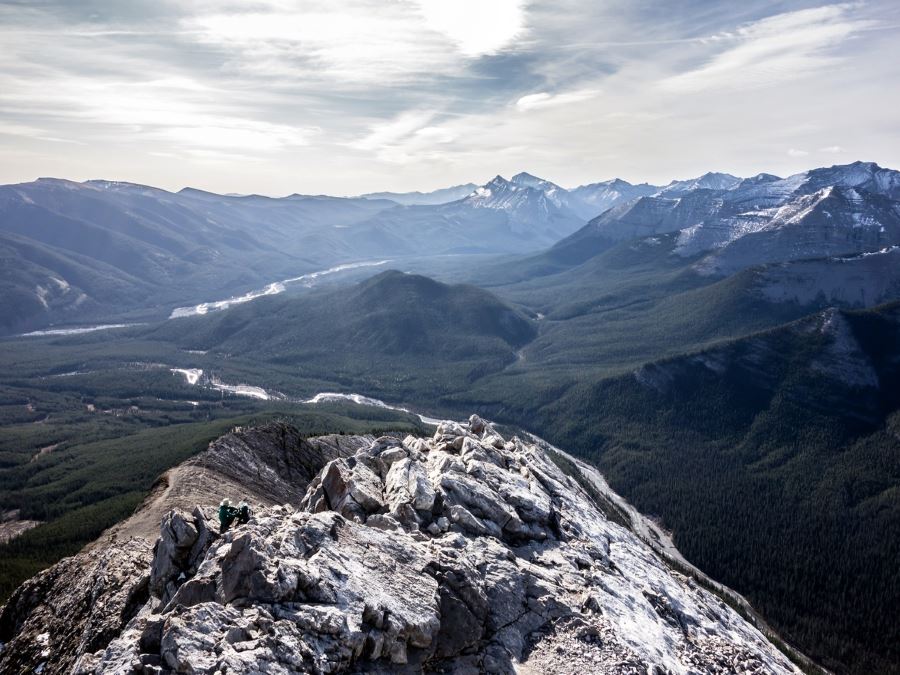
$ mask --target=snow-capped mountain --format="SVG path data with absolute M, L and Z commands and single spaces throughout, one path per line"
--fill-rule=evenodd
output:
M 776 262 L 856 254 L 881 250 L 900 243 L 900 204 L 882 195 L 836 184 L 805 194 L 800 192 L 776 206 L 724 216 L 707 228 L 702 223 L 680 231 L 676 252 L 682 255 L 713 251 L 695 266 L 698 270 L 726 274 L 763 262 Z
M 810 193 L 831 185 L 858 188 L 867 192 L 881 195 L 894 199 L 900 199 L 900 172 L 880 167 L 875 162 L 864 162 L 858 161 L 848 165 L 838 165 L 827 168 L 818 168 L 805 173 L 806 180 L 802 183 L 798 191 Z
M 551 195 L 560 192 L 566 192 L 566 190 L 548 180 L 543 179 L 526 172 L 521 172 L 511 177 L 510 182 L 525 187 L 535 188 Z
M 900 244 L 900 172 L 880 168 L 875 163 L 858 163 L 813 170 L 785 178 L 764 174 L 743 180 L 720 174 L 709 174 L 693 181 L 683 181 L 676 190 L 674 183 L 655 194 L 621 204 L 597 217 L 567 241 L 560 242 L 560 247 L 583 246 L 587 240 L 596 240 L 599 246 L 607 246 L 612 242 L 677 232 L 673 253 L 684 257 L 703 256 L 694 267 L 702 273 L 728 274 L 758 264 L 874 252 Z
M 550 233 L 559 233 L 570 228 L 569 233 L 575 229 L 572 224 L 585 221 L 571 208 L 568 194 L 564 189 L 549 182 L 521 172 L 515 176 L 513 180 L 507 180 L 499 175 L 484 185 L 478 188 L 460 203 L 464 206 L 477 209 L 491 209 L 505 212 L 509 215 L 511 230 L 516 231 L 544 228 Z
M 654 194 L 659 191 L 660 187 L 644 183 L 635 185 L 621 179 L 616 178 L 611 180 L 579 186 L 569 192 L 582 206 L 579 210 L 580 214 L 592 218 L 617 205 L 644 196 Z
M 702 189 L 717 190 L 729 190 L 741 183 L 741 179 L 730 174 L 709 172 L 699 177 L 685 180 L 674 180 L 666 186 L 659 190 L 658 194 L 669 196 L 677 196 L 689 192 Z
M 516 213 L 529 220 L 550 215 L 556 210 L 563 211 L 568 209 L 565 190 L 553 184 L 526 174 L 519 174 L 509 181 L 498 175 L 486 184 L 477 188 L 463 200 L 466 204 L 480 208 L 493 208 Z
M 497 177 L 476 189 L 464 198 L 446 204 L 401 206 L 382 211 L 373 217 L 346 230 L 354 240 L 372 242 L 373 251 L 379 251 L 379 255 L 465 253 L 522 253 L 538 251 L 569 235 L 583 225 L 585 220 L 565 206 L 564 200 L 551 189 L 547 192 Z
M 561 211 L 568 212 L 586 221 L 602 213 L 613 206 L 643 196 L 657 193 L 661 188 L 649 184 L 633 185 L 621 179 L 613 179 L 608 181 L 584 185 L 571 190 L 567 190 L 552 182 L 522 171 L 507 181 L 500 176 L 495 177 L 491 182 L 477 189 L 470 198 L 474 203 L 493 208 L 510 208 L 512 203 L 520 204 L 529 199 L 532 203 L 528 208 L 546 208 L 540 205 L 545 200 Z M 526 188 L 540 194 L 525 192 Z

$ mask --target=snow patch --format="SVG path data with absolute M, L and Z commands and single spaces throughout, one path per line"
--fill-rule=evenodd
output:
M 49 290 L 40 285 L 36 285 L 35 291 L 37 298 L 42 305 L 45 309 L 49 308 L 47 298 L 49 294 Z

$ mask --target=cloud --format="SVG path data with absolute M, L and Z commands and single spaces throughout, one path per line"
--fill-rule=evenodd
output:
M 246 9 L 223 9 L 184 17 L 181 28 L 200 41 L 233 52 L 228 66 L 236 71 L 263 77 L 277 76 L 358 85 L 412 81 L 430 78 L 440 73 L 452 74 L 462 60 L 497 53 L 524 31 L 524 11 L 521 0 L 493 0 L 489 4 L 476 0 L 405 0 L 389 3 L 372 0 L 352 0 L 336 3 L 319 0 L 302 2 L 265 2 L 248 5 Z
M 428 27 L 445 35 L 451 39 L 462 53 L 468 56 L 478 56 L 496 53 L 523 33 L 525 14 L 522 0 L 492 0 L 488 3 L 481 0 L 416 0 Z
M 809 155 L 809 152 L 801 149 L 789 148 L 787 154 L 791 157 L 803 157 Z
M 743 25 L 735 31 L 716 35 L 707 42 L 712 46 L 726 46 L 701 66 L 662 81 L 663 89 L 680 92 L 693 92 L 715 88 L 740 89 L 767 86 L 798 78 L 834 65 L 839 59 L 830 51 L 855 34 L 874 25 L 871 21 L 851 18 L 855 4 L 838 4 L 788 12 L 768 17 Z
M 402 140 L 407 139 L 424 129 L 434 116 L 434 112 L 428 111 L 408 111 L 390 120 L 373 124 L 365 136 L 348 144 L 351 147 L 361 150 L 370 150 L 379 151 L 395 145 Z
M 32 111 L 34 115 L 50 117 L 53 124 L 79 125 L 83 131 L 104 129 L 169 143 L 180 149 L 200 148 L 205 149 L 268 151 L 304 145 L 320 130 L 316 128 L 274 123 L 242 116 L 237 109 L 228 110 L 219 98 L 222 92 L 187 78 L 165 78 L 124 81 L 114 77 L 107 80 L 87 77 L 68 77 L 54 80 L 49 88 L 47 79 L 19 84 L 16 91 L 0 98 L 17 104 L 21 111 Z M 59 141 L 45 132 L 37 133 L 24 128 L 20 134 Z
M 516 102 L 516 107 L 521 111 L 526 111 L 543 108 L 574 103 L 591 99 L 600 93 L 595 90 L 583 90 L 557 94 L 550 94 L 546 92 L 541 92 L 520 97 Z
M 663 12 L 645 3 L 574 0 L 340 0 L 193 0 L 187 3 L 44 0 L 38 3 L 0 2 L 0 153 L 0 182 L 13 182 L 38 175 L 105 176 L 170 187 L 192 184 L 224 192 L 283 194 L 302 192 L 362 193 L 382 189 L 426 189 L 529 169 L 567 186 L 614 177 L 655 182 L 717 169 L 745 175 L 795 171 L 800 157 L 824 159 L 841 151 L 886 165 L 900 164 L 900 88 L 900 8 L 890 0 L 808 7 L 813 0 L 678 1 L 677 11 Z

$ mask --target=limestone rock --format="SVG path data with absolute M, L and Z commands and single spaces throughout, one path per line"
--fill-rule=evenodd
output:
M 5 643 L 0 653 L 0 673 L 30 673 L 37 669 L 45 675 L 67 674 L 81 655 L 105 649 L 109 642 L 120 634 L 127 623 L 147 601 L 151 555 L 150 545 L 139 538 L 114 542 L 105 548 L 67 558 L 29 580 L 17 589 L 0 612 L 0 643 Z
M 249 522 L 218 536 L 208 528 L 204 511 L 173 511 L 164 517 L 152 559 L 146 546 L 133 554 L 144 561 L 144 596 L 137 595 L 99 639 L 73 649 L 80 656 L 75 673 L 448 673 L 582 672 L 601 673 L 796 673 L 794 667 L 758 631 L 718 599 L 669 568 L 641 539 L 606 517 L 576 482 L 565 476 L 541 448 L 518 439 L 503 439 L 487 422 L 473 416 L 468 423 L 442 422 L 431 439 L 368 438 L 352 444 L 352 454 L 328 458 L 296 503 L 260 508 Z M 26 631 L 29 649 L 42 649 L 37 632 L 49 619 L 45 616 Z M 104 586 L 100 597 L 105 606 L 122 598 Z M 34 667 L 33 652 L 18 662 Z M 50 582 L 52 593 L 65 592 Z M 17 603 L 29 595 L 20 590 Z

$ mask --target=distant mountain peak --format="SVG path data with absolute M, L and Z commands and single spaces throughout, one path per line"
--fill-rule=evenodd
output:
M 517 185 L 543 190 L 554 189 L 561 189 L 559 186 L 547 180 L 526 172 L 521 172 L 512 177 L 510 182 Z
M 876 162 L 868 161 L 857 160 L 846 166 L 861 167 L 865 167 L 869 168 L 873 170 L 878 170 L 882 168 Z
M 154 187 L 127 181 L 121 181 L 101 179 L 91 179 L 84 182 L 85 185 L 89 185 L 95 187 L 107 189 L 133 189 L 162 191 L 160 190 L 162 189 Z
M 205 196 L 218 197 L 223 196 L 206 190 L 187 186 L 179 190 L 177 194 L 182 195 L 192 195 Z
M 813 169 L 799 176 L 805 178 L 802 189 L 807 192 L 814 191 L 829 185 L 858 188 L 883 195 L 893 199 L 900 199 L 900 172 L 894 170 L 881 167 L 875 162 L 854 161 L 853 163 Z
M 782 179 L 778 176 L 773 174 L 763 172 L 751 177 L 745 179 L 744 178 L 745 182 L 761 183 L 774 181 Z
M 543 181 L 544 180 L 534 175 L 527 172 L 521 172 L 511 177 L 511 182 Z
M 492 188 L 490 187 L 499 188 L 506 187 L 510 185 L 512 181 L 509 181 L 502 176 L 498 174 L 482 187 Z
M 511 190 L 514 191 L 518 190 L 520 186 L 515 185 L 499 174 L 483 185 L 476 187 L 465 199 L 469 201 L 483 205 L 488 205 L 488 200 L 495 197 L 499 194 L 507 192 Z
M 708 172 L 698 177 L 684 180 L 674 180 L 660 190 L 660 194 L 668 195 L 685 193 L 701 189 L 724 190 L 729 190 L 735 187 L 740 183 L 742 179 L 727 173 L 715 172 Z
M 418 191 L 406 192 L 376 192 L 359 195 L 363 199 L 374 200 L 387 199 L 402 205 L 435 205 L 447 203 L 463 199 L 470 195 L 478 186 L 472 182 L 467 184 L 456 185 L 427 192 Z

